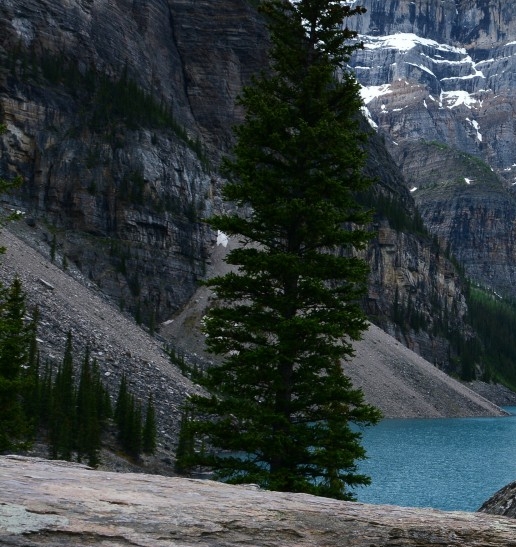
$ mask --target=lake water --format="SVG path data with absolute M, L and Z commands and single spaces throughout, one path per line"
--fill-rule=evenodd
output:
M 437 509 L 475 511 L 493 494 L 502 487 L 516 480 L 516 406 L 505 409 L 514 414 L 510 417 L 494 418 L 423 419 L 391 419 L 382 421 L 379 425 L 364 429 L 362 442 L 367 451 L 368 459 L 360 464 L 360 470 L 372 478 L 372 485 L 355 490 L 359 502 L 418 507 L 432 507 Z

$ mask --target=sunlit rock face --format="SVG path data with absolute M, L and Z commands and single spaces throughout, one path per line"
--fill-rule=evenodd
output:
M 516 215 L 513 187 L 516 182 L 516 126 L 513 115 L 516 104 L 516 6 L 510 2 L 431 0 L 377 2 L 366 0 L 360 3 L 368 9 L 367 13 L 352 22 L 364 43 L 364 49 L 357 52 L 350 61 L 363 88 L 364 112 L 372 125 L 384 138 L 389 150 L 404 173 L 408 186 L 428 227 L 466 268 L 466 272 L 478 282 L 506 294 L 515 295 L 516 237 L 513 220 Z

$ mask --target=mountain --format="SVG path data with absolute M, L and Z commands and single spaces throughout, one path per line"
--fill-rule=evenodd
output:
M 202 220 L 214 208 L 220 180 L 215 170 L 221 153 L 229 149 L 232 127 L 240 114 L 234 103 L 243 83 L 265 63 L 265 30 L 254 9 L 244 0 L 229 0 L 214 7 L 208 3 L 170 2 L 166 0 L 116 1 L 107 3 L 75 2 L 66 6 L 57 0 L 2 2 L 0 9 L 0 118 L 8 130 L 0 141 L 0 174 L 20 173 L 26 181 L 14 205 L 24 210 L 51 243 L 91 280 L 146 323 L 166 319 L 188 300 L 204 273 L 212 237 Z
M 384 1 L 365 0 L 361 3 L 369 11 L 354 21 L 365 47 L 352 58 L 351 63 L 363 88 L 365 112 L 373 126 L 384 139 L 387 147 L 401 170 L 426 226 L 464 267 L 467 274 L 473 281 L 506 297 L 515 298 L 515 285 L 516 237 L 514 219 L 516 212 L 514 188 L 516 181 L 516 128 L 513 117 L 516 101 L 514 93 L 516 66 L 516 5 L 511 2 L 489 2 L 469 0 L 448 0 Z
M 53 263 L 79 276 L 148 330 L 168 337 L 168 326 L 195 302 L 199 282 L 209 276 L 216 261 L 217 237 L 203 221 L 214 212 L 225 210 L 219 193 L 224 181 L 219 172 L 220 158 L 231 151 L 233 125 L 243 118 L 235 99 L 254 74 L 266 67 L 267 33 L 254 1 L 223 0 L 214 8 L 210 3 L 160 0 L 116 0 L 106 3 L 75 1 L 65 7 L 59 0 L 21 0 L 0 4 L 0 120 L 8 129 L 0 138 L 0 177 L 21 174 L 25 182 L 18 193 L 5 199 L 5 205 L 23 210 L 27 223 L 20 235 Z M 508 224 L 513 200 L 505 182 L 474 151 L 487 128 L 470 115 L 473 138 L 464 152 L 451 140 L 400 138 L 397 146 L 383 126 L 369 139 L 367 172 L 377 181 L 363 201 L 375 209 L 374 236 L 365 256 L 371 267 L 369 289 L 363 305 L 372 321 L 435 366 L 465 376 L 485 373 L 473 343 L 476 334 L 468 322 L 467 287 L 457 261 L 471 274 L 473 258 L 488 278 L 510 286 L 512 271 L 507 255 L 512 249 Z M 460 23 L 450 23 L 451 2 L 434 3 L 441 16 L 433 15 L 431 0 L 425 4 L 402 2 L 370 3 L 368 12 L 357 21 L 369 45 L 353 59 L 359 77 L 376 71 L 370 82 L 362 80 L 365 89 L 377 98 L 367 102 L 367 116 L 380 122 L 382 96 L 402 100 L 421 88 L 419 83 L 382 82 L 384 55 L 410 59 L 413 46 L 390 48 L 388 33 L 410 28 L 410 43 L 425 44 L 425 55 L 436 59 L 435 66 L 450 64 L 460 81 L 469 82 L 475 61 L 462 51 Z M 413 191 L 415 172 L 431 171 L 444 157 L 457 173 L 449 185 L 449 194 L 431 192 L 433 181 L 417 181 L 418 191 Z M 465 105 L 447 105 L 451 95 L 442 95 L 443 107 L 434 109 L 452 127 L 461 125 L 453 118 Z M 189 322 L 174 340 L 178 352 L 193 353 L 187 341 L 200 336 Z M 478 52 L 489 41 L 479 29 L 476 41 Z M 440 34 L 455 42 L 441 51 Z M 456 177 L 468 178 L 472 184 L 457 185 Z M 462 223 L 448 209 L 463 211 Z M 491 241 L 489 258 L 484 258 L 486 241 Z M 426 28 L 432 37 L 415 36 Z M 406 63 L 407 74 L 415 64 L 414 60 Z M 511 31 L 498 20 L 492 25 Z M 428 194 L 428 210 L 420 199 Z M 398 116 L 397 106 L 387 110 Z M 411 154 L 409 145 L 420 147 Z M 427 219 L 436 217 L 435 226 Z

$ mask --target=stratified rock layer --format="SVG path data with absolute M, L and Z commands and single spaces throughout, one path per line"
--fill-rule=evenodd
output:
M 232 546 L 353 547 L 436 546 L 459 547 L 514 547 L 516 543 L 516 523 L 510 519 L 481 514 L 367 505 L 297 494 L 262 491 L 253 486 L 237 487 L 214 482 L 147 475 L 98 472 L 85 467 L 62 462 L 0 457 L 0 544 L 8 546 L 84 546 L 88 545 L 164 547 L 195 546 L 227 547 Z
M 516 8 L 513 2 L 466 0 L 462 1 L 446 0 L 385 1 L 363 0 L 368 13 L 351 21 L 364 40 L 365 47 L 350 59 L 364 88 L 362 92 L 370 122 L 378 130 L 401 169 L 427 227 L 464 267 L 467 275 L 478 284 L 491 288 L 505 296 L 516 297 L 514 266 L 516 259 L 516 243 L 513 220 L 516 215 L 514 192 L 516 180 L 516 127 L 513 114 L 516 107 L 514 89 L 516 38 Z

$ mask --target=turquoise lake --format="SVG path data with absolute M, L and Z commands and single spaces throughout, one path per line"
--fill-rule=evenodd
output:
M 354 490 L 359 502 L 418 507 L 430 507 L 447 510 L 475 511 L 493 494 L 502 487 L 516 480 L 516 406 L 505 409 L 514 414 L 508 417 L 494 418 L 425 419 L 395 419 L 383 420 L 379 425 L 364 429 L 362 443 L 367 451 L 368 459 L 360 463 L 360 470 L 372 478 L 372 485 Z

